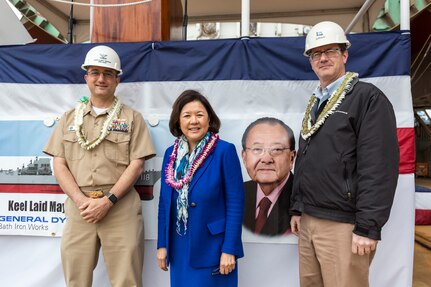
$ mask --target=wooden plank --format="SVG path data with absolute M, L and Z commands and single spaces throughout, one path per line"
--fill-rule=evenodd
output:
M 153 1 L 130 6 L 116 7 L 94 7 L 92 36 L 90 42 L 127 42 L 150 41 L 156 41 L 177 40 L 181 39 L 182 4 L 180 0 L 153 0 Z M 136 0 L 95 0 L 94 4 L 119 4 L 136 2 Z

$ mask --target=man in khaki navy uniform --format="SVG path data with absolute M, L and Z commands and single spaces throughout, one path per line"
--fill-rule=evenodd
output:
M 75 109 L 65 113 L 58 123 L 45 148 L 44 152 L 54 157 L 54 170 L 56 178 L 63 191 L 68 195 L 65 204 L 66 223 L 61 243 L 61 253 L 64 275 L 67 286 L 92 286 L 93 271 L 97 264 L 100 247 L 103 253 L 107 270 L 112 286 L 142 286 L 142 276 L 144 245 L 144 233 L 140 198 L 133 186 L 143 169 L 145 160 L 155 156 L 155 151 L 148 130 L 141 114 L 122 104 L 114 94 L 122 71 L 119 57 L 114 50 L 106 46 L 97 46 L 88 51 L 82 68 L 87 71 L 85 79 L 91 95 L 89 100 L 85 97 L 80 100 Z

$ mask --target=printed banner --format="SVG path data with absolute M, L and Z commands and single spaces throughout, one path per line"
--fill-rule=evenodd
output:
M 14 193 L 8 194 L 4 193 L 0 193 L 0 202 L 2 203 L 0 207 L 0 230 L 3 234 L 32 235 L 37 235 L 46 236 L 49 234 L 56 236 L 61 233 L 64 223 L 66 219 L 64 215 L 64 201 L 66 197 L 64 194 L 30 194 Z
M 160 186 L 161 161 L 166 148 L 173 144 L 174 138 L 169 132 L 168 123 L 172 104 L 182 91 L 195 88 L 208 98 L 222 122 L 220 137 L 235 144 L 240 161 L 242 152 L 241 139 L 248 124 L 261 117 L 270 116 L 281 120 L 292 128 L 297 141 L 306 104 L 318 82 L 307 59 L 303 55 L 304 37 L 284 38 L 259 38 L 204 41 L 137 43 L 109 43 L 120 55 L 124 73 L 116 94 L 124 103 L 141 112 L 146 120 L 157 151 L 157 156 L 146 163 L 146 172 L 137 184 L 141 196 L 145 221 L 145 234 L 147 241 L 156 239 L 158 193 Z M 43 166 L 49 158 L 41 152 L 57 121 L 64 112 L 74 107 L 79 98 L 89 95 L 81 65 L 86 53 L 95 44 L 77 44 L 73 45 L 32 45 L 0 48 L 0 131 L 0 234 L 17 235 L 60 236 L 64 217 L 60 209 L 50 210 L 66 197 L 55 185 L 53 174 L 44 174 Z M 388 225 L 383 232 L 384 242 L 379 246 L 379 250 L 393 266 L 388 276 L 403 277 L 398 282 L 408 282 L 411 268 L 413 221 L 409 221 L 414 214 L 413 196 L 414 188 L 414 127 L 410 83 L 410 36 L 402 32 L 359 34 L 348 35 L 352 45 L 349 51 L 347 70 L 357 72 L 362 80 L 373 83 L 385 93 L 393 105 L 396 114 L 401 156 L 399 185 L 397 189 L 397 195 Z M 256 235 L 244 228 L 243 241 L 248 244 L 296 243 L 294 235 L 266 236 Z M 294 250 L 286 245 L 286 262 L 275 262 L 276 266 L 288 266 L 297 256 Z M 250 276 L 240 278 L 240 286 L 251 286 L 247 282 L 259 280 L 249 271 Z M 402 262 L 390 260 L 392 250 L 403 250 L 397 255 L 408 260 Z M 243 163 L 242 168 L 244 182 L 250 181 L 250 177 Z M 8 221 L 21 216 L 28 218 L 27 222 Z M 49 226 L 44 230 L 35 230 L 36 223 Z M 385 248 L 385 241 L 396 242 L 396 247 L 389 245 L 391 250 Z M 281 249 L 272 248 L 276 259 Z M 407 274 L 399 274 L 397 270 L 407 270 Z M 11 228 L 16 224 L 27 228 Z M 250 265 L 246 255 L 244 266 Z M 406 286 L 378 284 L 374 286 Z M 29 223 L 30 219 L 45 221 Z M 253 248 L 249 254 L 257 252 L 258 248 Z

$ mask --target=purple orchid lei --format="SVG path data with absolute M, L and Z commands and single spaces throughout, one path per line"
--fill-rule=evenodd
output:
M 194 161 L 188 173 L 180 180 L 176 181 L 174 177 L 174 166 L 175 160 L 177 156 L 179 142 L 179 138 L 175 140 L 174 147 L 168 164 L 165 170 L 166 178 L 166 183 L 170 186 L 177 190 L 182 188 L 186 184 L 187 184 L 191 181 L 193 176 L 196 171 L 202 164 L 215 147 L 219 137 L 216 133 L 212 133 L 208 142 L 205 146 L 201 153 Z

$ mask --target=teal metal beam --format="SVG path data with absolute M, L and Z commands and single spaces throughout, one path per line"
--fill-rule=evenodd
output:
M 52 36 L 58 39 L 62 42 L 67 43 L 66 39 L 62 36 L 59 30 L 45 18 L 32 6 L 24 0 L 9 0 L 9 2 L 15 6 L 22 14 L 23 16 L 35 25 L 39 27 Z

